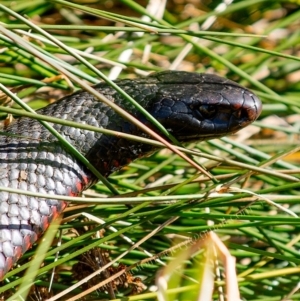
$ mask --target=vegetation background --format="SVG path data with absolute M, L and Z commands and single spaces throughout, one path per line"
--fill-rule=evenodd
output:
M 23 273 L 29 265 L 28 260 L 37 252 L 35 247 L 25 254 L 16 267 L 0 285 L 1 300 L 109 300 L 223 300 L 229 285 L 233 290 L 237 282 L 242 300 L 255 301 L 299 300 L 300 244 L 299 228 L 300 146 L 299 142 L 300 116 L 300 1 L 268 1 L 264 0 L 206 1 L 187 0 L 155 1 L 32 0 L 28 1 L 0 1 L 0 60 L 1 116 L 5 123 L 8 114 L 19 108 L 4 92 L 5 86 L 34 109 L 44 106 L 81 87 L 99 82 L 101 75 L 94 72 L 92 66 L 111 79 L 143 76 L 153 71 L 174 70 L 214 73 L 236 81 L 254 91 L 263 101 L 263 111 L 258 121 L 234 136 L 191 145 L 186 148 L 202 153 L 194 159 L 209 171 L 216 181 L 211 180 L 169 150 L 162 150 L 150 157 L 139 160 L 109 177 L 110 184 L 121 194 L 125 194 L 133 207 L 129 208 L 122 201 L 108 204 L 107 198 L 114 194 L 101 181 L 84 194 L 88 197 L 95 197 L 95 204 L 75 203 L 67 209 L 57 232 L 49 231 L 37 246 L 47 247 L 37 250 L 44 255 L 44 262 L 36 267 L 36 276 L 33 281 Z M 113 265 L 99 275 L 81 285 L 80 281 L 108 263 Z M 237 280 L 228 275 L 228 271 L 236 270 Z M 227 251 L 236 258 L 236 267 L 230 260 Z M 132 245 L 144 239 L 140 246 L 129 249 Z M 52 242 L 49 248 L 44 242 Z

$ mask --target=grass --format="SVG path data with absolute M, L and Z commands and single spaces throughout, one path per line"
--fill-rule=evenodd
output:
M 203 165 L 213 177 L 213 181 L 177 155 L 165 150 L 160 151 L 152 156 L 135 161 L 121 171 L 110 176 L 108 188 L 103 181 L 84 193 L 87 199 L 78 199 L 65 212 L 51 248 L 39 251 L 45 258 L 44 263 L 39 265 L 32 289 L 19 285 L 32 278 L 21 274 L 30 264 L 26 261 L 36 253 L 36 247 L 27 252 L 0 287 L 3 300 L 21 300 L 21 295 L 31 294 L 24 300 L 57 300 L 59 292 L 72 288 L 58 300 L 92 300 L 102 298 L 127 298 L 131 300 L 157 300 L 157 287 L 160 300 L 196 300 L 198 291 L 204 291 L 211 283 L 214 287 L 213 300 L 221 299 L 228 277 L 224 277 L 225 262 L 218 255 L 219 265 L 213 270 L 220 275 L 210 280 L 205 269 L 209 264 L 208 245 L 216 246 L 218 242 L 208 240 L 206 234 L 213 230 L 236 260 L 237 281 L 242 300 L 254 301 L 298 300 L 300 262 L 299 251 L 299 185 L 300 163 L 299 132 L 300 96 L 299 27 L 300 13 L 298 1 L 234 1 L 222 12 L 215 12 L 220 1 L 213 1 L 207 6 L 191 2 L 169 1 L 161 19 L 158 13 L 150 13 L 134 1 L 74 1 L 0 1 L 0 44 L 0 84 L 9 89 L 30 106 L 36 109 L 80 88 L 87 89 L 101 79 L 128 78 L 145 75 L 149 72 L 170 69 L 215 73 L 234 80 L 251 89 L 262 99 L 264 106 L 259 120 L 252 126 L 234 136 L 187 146 L 195 161 Z M 109 263 L 114 263 L 104 273 L 80 285 L 79 281 Z M 1 118 L 6 118 L 8 109 L 0 107 Z M 103 289 L 95 286 L 109 278 Z M 109 199 L 113 194 L 121 194 L 124 198 Z M 118 278 L 113 280 L 108 276 L 119 272 Z M 181 268 L 175 266 L 182 258 Z M 54 235 L 49 230 L 44 237 Z M 51 274 L 54 267 L 56 272 L 51 280 Z M 8 101 L 3 93 L 1 100 Z M 133 243 L 141 244 L 130 249 Z M 14 103 L 12 109 L 20 108 Z M 79 296 L 84 291 L 87 295 Z

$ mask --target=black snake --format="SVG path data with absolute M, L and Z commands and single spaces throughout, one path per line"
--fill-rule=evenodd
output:
M 131 80 L 122 80 L 115 82 L 140 104 L 180 141 L 187 142 L 220 137 L 235 132 L 251 123 L 259 116 L 261 109 L 261 102 L 252 92 L 234 82 L 215 75 L 172 71 L 153 74 L 148 77 Z M 38 121 L 27 118 L 19 118 L 5 129 L 5 132 L 14 134 L 14 136 L 0 136 L 0 187 L 7 187 L 36 192 L 61 195 L 76 196 L 96 181 L 96 177 L 81 163 L 70 155 L 52 135 Z M 38 198 L 5 192 L 0 190 L 0 278 L 1 280 L 13 265 L 47 228 L 52 220 L 60 214 L 68 204 L 66 202 L 53 199 Z M 133 160 L 154 150 L 153 146 L 58 124 L 54 124 L 54 128 L 70 142 L 105 176 L 119 169 Z M 100 102 L 87 92 L 80 91 L 42 109 L 38 113 L 141 136 L 146 136 L 140 129 L 118 115 L 107 105 Z M 149 125 L 145 117 L 131 104 L 106 83 L 99 83 L 95 88 L 135 117 Z

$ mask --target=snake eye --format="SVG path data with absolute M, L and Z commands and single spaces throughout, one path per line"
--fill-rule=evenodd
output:
M 214 117 L 217 112 L 217 110 L 216 106 L 212 105 L 202 105 L 197 108 L 196 113 L 201 120 L 208 119 L 212 119 L 210 118 Z

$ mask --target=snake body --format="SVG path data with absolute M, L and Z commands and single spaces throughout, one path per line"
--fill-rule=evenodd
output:
M 172 71 L 168 71 L 154 74 L 148 77 L 131 80 L 122 80 L 115 82 L 137 101 L 180 141 L 184 142 L 214 138 L 233 133 L 254 121 L 261 112 L 261 102 L 253 93 L 232 81 L 214 75 Z M 11 132 L 14 136 L 0 135 L 0 187 L 9 187 L 28 191 L 70 196 L 76 196 L 98 180 L 81 162 L 72 157 L 50 133 L 38 121 L 27 118 L 19 118 L 5 129 L 6 134 Z M 13 265 L 47 228 L 53 219 L 57 217 L 67 206 L 67 202 L 0 191 L 0 278 L 1 280 Z M 54 128 L 79 150 L 103 175 L 107 176 L 133 160 L 155 150 L 153 146 L 62 125 L 54 124 Z M 87 92 L 79 91 L 58 101 L 40 110 L 38 113 L 141 136 L 146 136 L 142 131 L 120 116 L 106 104 L 100 102 Z M 98 91 L 146 124 L 151 125 L 138 110 L 107 84 L 101 83 L 95 86 Z

